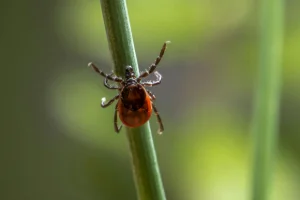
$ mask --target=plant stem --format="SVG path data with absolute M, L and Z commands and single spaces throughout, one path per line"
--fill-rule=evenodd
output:
M 260 41 L 260 52 L 259 71 L 258 86 L 257 90 L 254 114 L 254 124 L 253 128 L 254 140 L 254 161 L 252 195 L 253 200 L 268 200 L 271 187 L 271 181 L 274 162 L 274 157 L 276 149 L 277 139 L 280 99 L 281 77 L 282 48 L 283 44 L 284 4 L 283 0 L 262 0 L 261 3 L 260 32 L 261 36 Z
M 144 125 L 137 128 L 126 128 L 132 158 L 133 170 L 138 197 L 141 200 L 166 200 L 157 160 L 150 127 L 148 122 Z M 139 71 L 133 41 L 126 4 L 126 0 L 100 0 L 109 46 L 112 56 L 114 64 L 114 70 L 116 75 L 124 77 L 125 73 L 125 68 L 128 64 L 132 66 L 137 76 L 139 75 Z

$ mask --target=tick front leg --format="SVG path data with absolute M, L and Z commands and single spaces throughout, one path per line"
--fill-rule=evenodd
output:
M 163 130 L 164 132 L 164 127 L 160 116 L 158 111 L 155 105 L 152 103 L 152 106 L 155 113 L 157 117 L 157 120 L 159 124 L 159 127 L 158 134 L 162 134 Z
M 123 80 L 122 78 L 118 77 L 114 77 L 110 76 L 113 74 L 108 75 L 106 74 L 101 70 L 99 70 L 97 66 L 91 62 L 88 64 L 88 66 L 93 68 L 95 72 L 104 77 L 112 81 L 118 82 L 122 82 Z
M 157 78 L 157 79 L 158 80 L 154 81 L 141 82 L 142 85 L 151 87 L 157 85 L 161 83 L 162 77 L 160 73 L 156 71 L 155 73 L 154 71 L 154 73 Z
M 168 43 L 170 43 L 170 41 L 166 41 L 163 45 L 163 46 L 158 57 L 156 59 L 154 63 L 152 64 L 151 65 L 148 70 L 146 70 L 143 72 L 141 74 L 138 78 L 137 81 L 139 82 L 141 79 L 146 77 L 153 72 L 154 72 L 157 66 L 160 62 L 163 56 L 166 49 Z
M 118 104 L 116 104 L 114 116 L 114 128 L 117 133 L 119 133 L 122 127 L 122 125 L 118 126 L 117 118 L 118 108 Z
M 105 104 L 106 98 L 104 98 L 106 97 L 102 98 L 101 107 L 104 108 L 108 107 L 110 105 L 116 100 L 119 98 L 119 95 L 116 96 L 112 99 L 106 103 Z

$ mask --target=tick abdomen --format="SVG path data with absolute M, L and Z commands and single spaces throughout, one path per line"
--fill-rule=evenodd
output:
M 135 85 L 130 85 L 125 87 L 122 91 L 121 94 L 121 98 L 118 103 L 118 108 L 119 116 L 121 120 L 126 126 L 133 127 L 137 127 L 137 125 L 142 125 L 148 121 L 151 116 L 152 111 L 152 107 L 149 95 L 147 95 L 147 91 L 139 84 L 133 84 Z

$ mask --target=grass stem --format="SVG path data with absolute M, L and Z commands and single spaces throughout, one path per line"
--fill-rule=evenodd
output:
M 253 125 L 254 145 L 254 163 L 252 189 L 252 200 L 268 200 L 270 192 L 272 179 L 272 171 L 274 163 L 278 133 L 279 109 L 280 103 L 281 73 L 283 40 L 284 8 L 284 0 L 261 0 L 260 3 L 261 7 L 260 26 L 260 50 L 259 71 L 258 84 L 255 105 Z
M 141 200 L 164 200 L 166 199 L 158 164 L 150 127 L 148 122 L 144 125 L 137 128 L 126 128 L 128 140 L 132 157 L 133 169 L 138 197 Z M 127 9 L 126 2 L 125 0 L 100 0 L 109 46 L 112 56 L 114 64 L 114 71 L 116 75 L 124 77 L 125 69 L 126 65 L 131 65 L 138 76 L 139 74 L 138 65 L 134 47 Z

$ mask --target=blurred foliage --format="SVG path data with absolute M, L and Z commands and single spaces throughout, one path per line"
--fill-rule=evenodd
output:
M 102 97 L 113 97 L 115 93 L 104 88 L 102 84 L 103 80 L 86 67 L 88 62 L 95 61 L 105 72 L 110 72 L 111 64 L 99 2 L 95 0 L 86 1 L 72 0 L 46 2 L 31 0 L 17 3 L 7 1 L 1 6 L 2 22 L 1 34 L 2 76 L 2 104 L 1 159 L 1 199 L 13 200 L 82 199 L 135 199 L 134 187 L 125 135 L 121 132 L 118 136 L 113 130 L 113 108 L 102 109 L 99 105 Z M 162 136 L 154 135 L 159 159 L 168 199 L 190 199 L 221 200 L 248 199 L 250 178 L 251 154 L 249 135 L 254 89 L 254 84 L 257 79 L 258 29 L 257 6 L 256 1 L 245 0 L 213 1 L 155 1 L 147 2 L 128 0 L 128 6 L 136 49 L 141 70 L 150 65 L 157 55 L 162 44 L 166 40 L 173 41 L 158 69 L 164 75 L 162 85 L 151 89 L 157 97 L 157 106 L 162 116 L 166 130 Z M 299 196 L 300 136 L 299 132 L 300 94 L 299 42 L 300 38 L 299 9 L 300 1 L 289 1 L 287 6 L 282 103 L 281 110 L 279 150 L 274 181 L 273 200 L 296 200 Z M 156 133 L 157 125 L 155 119 L 151 119 L 152 127 Z

